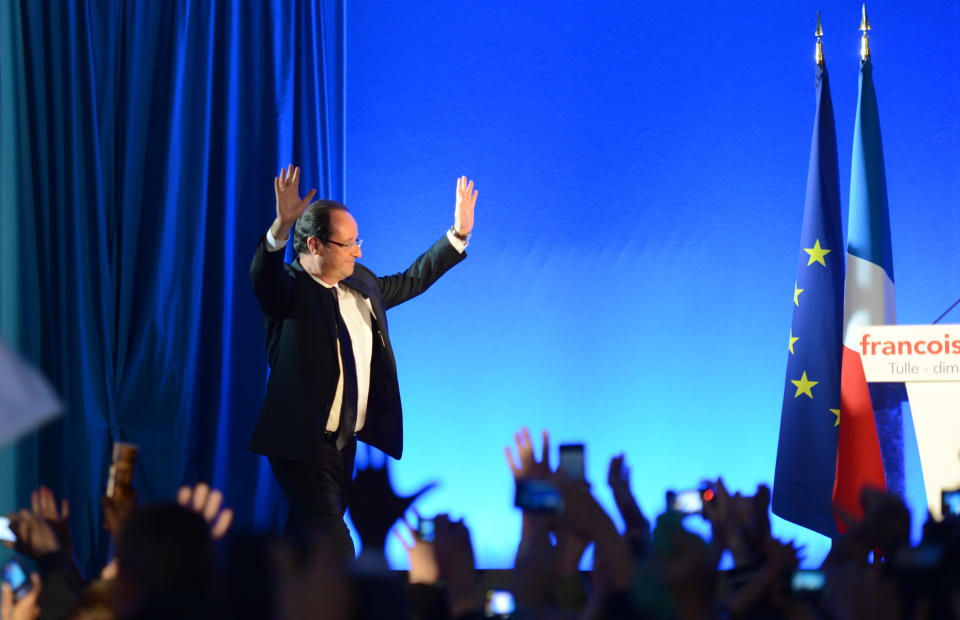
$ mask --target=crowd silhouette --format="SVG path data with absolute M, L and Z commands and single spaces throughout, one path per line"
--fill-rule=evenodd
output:
M 429 486 L 408 497 L 397 496 L 390 483 L 387 466 L 359 468 L 349 491 L 351 519 L 362 542 L 358 560 L 345 564 L 322 532 L 294 539 L 231 531 L 233 515 L 220 492 L 203 483 L 182 487 L 172 502 L 138 506 L 134 491 L 103 497 L 104 525 L 114 539 L 115 555 L 97 576 L 84 576 L 72 551 L 68 503 L 43 486 L 31 494 L 31 505 L 9 516 L 15 541 L 7 544 L 34 566 L 17 589 L 3 582 L 2 620 L 147 618 L 356 619 L 467 620 L 487 617 L 545 619 L 667 618 L 688 619 L 758 618 L 915 619 L 960 618 L 960 517 L 926 521 L 920 545 L 910 543 L 910 514 L 900 498 L 866 488 L 862 494 L 863 520 L 847 519 L 847 533 L 836 539 L 820 570 L 799 570 L 800 550 L 771 536 L 769 513 L 770 490 L 762 484 L 752 496 L 729 492 L 721 479 L 704 484 L 701 509 L 712 530 L 708 541 L 684 527 L 684 512 L 669 509 L 650 522 L 632 495 L 626 457 L 618 454 L 610 462 L 606 489 L 551 467 L 549 437 L 544 431 L 538 448 L 525 428 L 506 450 L 507 464 L 519 487 L 535 483 L 557 496 L 547 509 L 521 501 L 522 520 L 520 541 L 505 593 L 483 592 L 474 557 L 469 525 L 443 514 L 423 520 L 412 506 Z M 392 531 L 410 555 L 407 573 L 389 570 L 383 553 Z M 595 496 L 610 491 L 625 526 L 621 532 Z M 587 546 L 593 545 L 593 565 L 588 574 L 579 569 Z M 718 570 L 722 558 L 729 553 L 734 568 Z M 513 597 L 509 607 L 497 597 Z

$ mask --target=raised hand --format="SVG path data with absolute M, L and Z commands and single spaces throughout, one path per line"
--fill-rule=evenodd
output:
M 228 531 L 232 523 L 234 514 L 232 509 L 222 506 L 223 496 L 221 491 L 212 488 L 205 482 L 200 482 L 194 487 L 184 486 L 180 488 L 177 494 L 177 501 L 180 505 L 190 509 L 202 515 L 210 527 L 211 537 L 215 540 L 222 538 Z
M 891 494 L 866 486 L 861 493 L 860 499 L 864 514 L 863 518 L 858 520 L 838 506 L 834 506 L 834 514 L 846 523 L 848 530 L 846 534 L 834 540 L 833 545 L 824 565 L 834 565 L 851 563 L 858 564 L 866 563 L 869 551 L 876 550 L 888 557 L 893 557 L 900 548 L 909 545 L 910 523 L 910 514 L 902 500 Z
M 101 505 L 104 517 L 103 528 L 110 532 L 115 542 L 117 539 L 122 528 L 136 507 L 137 493 L 135 489 L 128 493 L 116 494 L 112 497 L 105 495 L 101 496 Z
M 540 461 L 536 460 L 530 432 L 526 427 L 514 435 L 519 463 L 515 462 L 511 449 L 508 445 L 505 449 L 507 461 L 515 479 L 536 478 L 545 478 L 551 475 L 548 458 L 549 452 L 549 439 L 547 431 L 542 431 L 542 452 Z
M 558 487 L 564 499 L 564 509 L 563 518 L 566 524 L 587 541 L 594 541 L 598 531 L 613 525 L 612 521 L 586 487 L 573 481 L 558 481 Z
M 396 528 L 393 533 L 406 550 L 408 554 L 410 566 L 408 573 L 408 581 L 412 584 L 421 584 L 434 585 L 439 581 L 439 569 L 434 551 L 434 546 L 432 542 L 427 542 L 416 535 L 416 531 L 404 517 L 402 522 L 407 534 L 403 536 Z M 408 538 L 414 542 L 408 542 Z
M 603 509 L 585 486 L 574 481 L 565 480 L 557 482 L 564 501 L 564 509 L 563 520 L 582 540 L 595 542 L 596 557 L 601 558 L 609 573 L 608 577 L 617 589 L 625 588 L 631 579 L 633 571 L 633 561 L 629 547 L 625 540 L 621 538 L 608 514 Z
M 435 520 L 435 533 L 434 552 L 439 570 L 439 575 L 446 585 L 450 617 L 459 617 L 472 612 L 479 614 L 481 606 L 478 595 L 474 555 L 468 528 L 462 521 L 451 521 L 447 515 L 438 515 Z
M 567 522 L 563 515 L 558 518 L 553 531 L 556 541 L 556 562 L 555 571 L 558 576 L 577 575 L 580 561 L 586 548 L 589 543 L 588 539 Z
M 628 533 L 639 533 L 645 535 L 649 533 L 650 525 L 648 521 L 644 516 L 631 491 L 629 480 L 629 469 L 624 462 L 624 455 L 620 454 L 611 459 L 608 472 L 608 482 L 619 510 L 623 519 Z
M 382 553 L 389 531 L 419 497 L 436 486 L 436 483 L 429 483 L 408 497 L 397 495 L 391 484 L 386 459 L 383 464 L 380 468 L 371 464 L 365 468 L 357 467 L 355 477 L 350 489 L 349 504 L 350 517 L 361 540 L 364 551 L 376 549 Z
M 703 511 L 704 518 L 710 521 L 713 535 L 711 544 L 718 561 L 724 549 L 728 549 L 732 555 L 737 568 L 750 565 L 762 554 L 762 547 L 770 534 L 769 516 L 770 490 L 764 485 L 759 485 L 754 496 L 743 496 L 738 492 L 732 495 L 726 489 L 721 478 L 714 484 L 715 496 L 713 500 L 704 502 Z
M 461 235 L 468 235 L 472 230 L 474 222 L 474 209 L 478 194 L 474 187 L 473 181 L 468 181 L 467 176 L 461 176 L 457 182 L 455 209 L 455 220 L 454 227 L 457 233 Z
M 55 533 L 60 546 L 69 555 L 72 549 L 72 539 L 68 520 L 69 514 L 69 503 L 66 498 L 62 498 L 58 509 L 56 498 L 52 490 L 42 485 L 36 490 L 31 493 L 31 507 L 34 513 L 45 519 Z
M 274 184 L 276 200 L 276 208 L 277 216 L 270 231 L 276 239 L 286 239 L 290 229 L 309 204 L 316 193 L 315 189 L 311 190 L 303 199 L 300 198 L 299 189 L 300 169 L 290 164 L 285 170 L 281 170 L 280 175 L 275 177 Z

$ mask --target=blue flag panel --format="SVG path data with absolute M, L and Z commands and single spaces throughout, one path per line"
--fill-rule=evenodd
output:
M 773 494 L 773 512 L 783 518 L 828 536 L 836 534 L 831 505 L 836 457 L 837 435 L 836 423 L 839 414 L 842 341 L 844 259 L 840 210 L 835 123 L 826 69 L 817 67 L 817 101 L 808 174 L 797 278 L 794 289 L 792 318 Z

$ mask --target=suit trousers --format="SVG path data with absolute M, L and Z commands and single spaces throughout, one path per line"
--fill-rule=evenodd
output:
M 304 549 L 318 536 L 327 539 L 341 559 L 346 563 L 356 558 L 354 545 L 343 517 L 347 507 L 347 494 L 352 480 L 356 446 L 355 437 L 340 450 L 335 447 L 335 436 L 322 443 L 317 460 L 295 461 L 271 458 L 269 460 L 274 475 L 289 502 L 289 512 L 283 534 L 296 545 Z

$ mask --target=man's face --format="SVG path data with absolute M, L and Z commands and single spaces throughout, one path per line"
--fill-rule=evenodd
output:
M 358 234 L 358 227 L 356 221 L 350 213 L 340 210 L 331 210 L 329 243 L 323 244 L 316 240 L 311 239 L 308 244 L 316 257 L 316 265 L 319 277 L 329 284 L 334 284 L 352 275 L 354 268 L 355 260 L 362 255 L 360 248 L 355 244 Z M 351 247 L 344 247 L 336 244 L 348 245 Z

